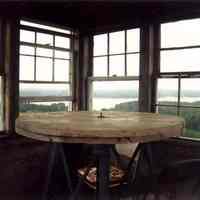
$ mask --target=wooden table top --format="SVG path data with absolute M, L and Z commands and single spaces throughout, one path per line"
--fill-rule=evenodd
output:
M 139 142 L 147 142 L 160 140 L 175 136 L 180 136 L 184 130 L 184 121 L 182 118 L 175 116 L 163 115 L 152 113 L 128 112 L 103 112 L 102 116 L 100 116 L 100 112 L 90 112 L 84 111 L 82 112 L 65 112 L 43 113 L 28 113 L 20 114 L 16 121 L 16 132 L 21 135 L 38 140 L 47 141 L 71 143 L 79 143 L 102 144 L 130 143 Z

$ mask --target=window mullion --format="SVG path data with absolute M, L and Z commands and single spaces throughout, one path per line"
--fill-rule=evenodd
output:
M 110 50 L 110 36 L 108 32 L 107 37 L 107 75 L 109 78 L 110 68 L 110 54 L 109 56 Z
M 53 51 L 52 64 L 52 80 L 54 83 L 55 79 L 55 35 L 53 35 L 53 48 L 54 46 Z
M 125 59 L 124 57 L 125 61 L 124 60 L 125 63 L 125 76 L 127 76 L 127 30 L 125 30 Z
M 181 90 L 181 74 L 179 74 L 178 81 L 178 103 L 177 107 L 178 105 L 177 110 L 177 115 L 180 115 L 180 104 Z
M 35 43 L 34 48 L 34 81 L 36 81 L 36 61 L 37 59 L 36 56 L 37 58 L 36 53 L 37 49 L 36 45 L 37 41 L 37 34 L 35 31 L 35 38 L 34 45 Z

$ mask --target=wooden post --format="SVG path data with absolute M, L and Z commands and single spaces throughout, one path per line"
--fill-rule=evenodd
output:
M 79 48 L 79 45 L 78 32 L 74 31 L 73 33 L 73 37 L 71 42 L 72 46 L 71 45 L 72 51 L 72 55 L 71 70 L 72 84 L 71 89 L 72 87 L 72 109 L 73 111 L 77 111 L 78 109 L 78 100 L 77 102 L 78 96 L 78 90 L 77 81 L 79 77 L 78 74 L 78 70 L 79 56 L 78 52 Z
M 157 110 L 155 105 L 157 102 L 157 76 L 160 72 L 160 24 L 154 24 L 154 37 L 153 42 L 154 40 L 154 45 L 153 52 L 154 50 L 153 63 L 153 69 L 152 84 L 152 88 L 151 95 L 152 93 L 151 106 L 151 112 L 156 112 L 156 110 Z
M 92 76 L 92 36 L 87 36 L 79 34 L 79 61 L 77 77 L 78 94 L 78 109 L 81 110 L 88 110 L 89 108 L 89 104 L 88 99 L 89 99 L 88 78 L 90 76 Z
M 18 114 L 18 105 L 19 89 L 18 85 L 19 75 L 19 20 L 17 19 L 7 19 L 6 18 L 4 30 L 5 29 L 4 35 L 5 33 L 5 57 L 4 61 L 5 71 L 5 103 L 4 101 L 5 109 L 5 129 L 6 133 L 14 133 L 15 127 L 15 120 Z
M 155 49 L 155 45 L 156 37 L 154 28 L 155 28 L 153 24 L 144 24 L 141 28 L 141 35 L 140 46 L 141 50 L 140 63 L 140 75 L 139 96 L 139 111 L 144 112 L 151 112 L 152 110 L 152 100 L 156 101 L 155 100 L 156 96 L 155 97 L 156 93 L 155 91 L 156 87 L 155 83 L 152 78 L 153 76 L 154 66 L 156 63 L 154 62 L 155 56 L 159 56 L 156 54 L 154 54 Z M 153 95 L 154 97 L 151 96 Z

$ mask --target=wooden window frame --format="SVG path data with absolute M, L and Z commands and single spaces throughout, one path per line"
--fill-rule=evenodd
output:
M 34 80 L 19 80 L 19 85 L 20 83 L 43 84 L 67 84 L 69 85 L 69 89 L 70 95 L 62 96 L 45 96 L 23 97 L 19 97 L 19 102 L 20 100 L 24 101 L 43 102 L 47 102 L 52 101 L 50 102 L 57 101 L 72 101 L 72 76 L 72 66 L 73 60 L 72 62 L 73 56 L 73 49 L 72 45 L 73 35 L 72 31 L 71 34 L 57 32 L 55 31 L 33 27 L 22 25 L 19 26 L 20 30 L 22 30 L 31 31 L 35 33 L 35 39 L 34 43 L 20 41 L 20 45 L 34 47 L 34 54 L 32 55 L 19 53 L 20 56 L 27 56 L 34 57 Z M 50 81 L 40 81 L 36 80 L 36 58 L 40 58 L 38 57 L 52 59 L 52 80 Z M 55 60 L 64 60 L 69 61 L 69 81 L 55 81 L 54 76 L 55 78 Z M 49 46 L 44 45 L 36 43 L 36 37 L 37 33 L 42 33 L 49 34 L 53 36 L 53 45 Z M 55 44 L 55 36 L 59 36 L 63 37 L 71 39 L 70 40 L 70 48 L 66 48 L 56 47 Z M 48 49 L 52 49 L 53 53 L 51 57 L 49 56 L 40 56 L 36 54 L 36 48 L 39 47 Z M 59 58 L 55 57 L 55 51 L 57 50 L 67 52 L 69 52 L 70 57 L 69 58 Z
M 94 66 L 92 64 L 92 76 L 89 76 L 88 79 L 88 91 L 89 89 L 88 98 L 88 103 L 87 108 L 88 106 L 89 110 L 92 110 L 92 86 L 93 82 L 106 81 L 138 81 L 139 83 L 140 79 L 140 74 L 138 74 L 138 76 L 128 76 L 127 73 L 127 55 L 139 54 L 139 62 L 140 62 L 141 50 L 132 52 L 127 52 L 127 31 L 132 29 L 127 29 L 123 30 L 120 31 L 123 31 L 125 36 L 124 43 L 124 52 L 122 53 L 114 53 L 116 54 L 110 53 L 110 34 L 115 32 L 110 32 L 105 34 L 107 34 L 107 54 L 97 55 L 97 56 L 92 55 L 92 59 L 100 57 L 107 57 L 107 75 L 105 76 L 94 76 L 93 73 L 93 68 Z M 124 76 L 110 76 L 110 56 L 117 56 L 119 55 L 123 55 L 125 60 L 124 61 Z M 139 41 L 140 39 L 141 41 L 141 31 L 140 27 L 136 28 L 133 29 L 139 29 L 140 35 Z M 96 35 L 93 35 L 93 39 L 94 37 Z M 138 102 L 139 100 L 139 95 L 138 97 Z M 139 64 L 139 69 L 140 67 L 140 63 Z M 140 69 L 139 72 L 140 73 Z M 139 88 L 138 89 L 139 91 Z

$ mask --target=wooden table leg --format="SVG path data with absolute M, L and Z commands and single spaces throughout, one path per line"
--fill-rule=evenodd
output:
M 44 192 L 42 198 L 42 200 L 47 200 L 48 198 L 49 185 L 50 183 L 52 173 L 55 161 L 57 149 L 57 147 L 56 143 L 50 143 L 49 146 L 48 165 L 47 174 L 44 187 Z
M 95 149 L 95 153 L 97 158 L 97 186 L 96 199 L 99 200 L 108 200 L 110 199 L 109 188 L 109 180 L 110 162 L 110 150 L 112 147 L 112 145 L 96 145 Z
M 56 156 L 60 156 L 61 160 L 62 163 L 64 168 L 64 172 L 66 177 L 67 182 L 70 192 L 72 192 L 72 182 L 70 176 L 69 167 L 67 162 L 66 159 L 62 144 L 58 143 L 53 143 L 53 142 L 49 144 L 49 152 L 48 165 L 47 174 L 44 187 L 44 192 L 42 198 L 42 200 L 47 200 L 48 198 L 49 186 L 51 181 L 51 177 L 53 169 L 55 162 Z
M 67 185 L 69 189 L 70 193 L 74 192 L 73 191 L 72 181 L 70 177 L 70 172 L 69 167 L 67 162 L 65 153 L 63 147 L 63 145 L 61 144 L 57 144 L 59 145 L 58 147 L 62 162 L 63 162 L 64 171 L 67 182 Z

